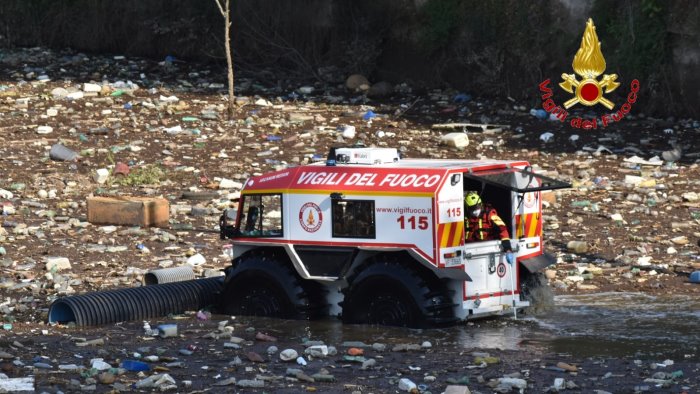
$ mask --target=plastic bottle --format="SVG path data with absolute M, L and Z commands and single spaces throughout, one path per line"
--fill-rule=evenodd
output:
M 128 371 L 138 372 L 143 371 L 148 371 L 150 368 L 148 364 L 140 361 L 134 360 L 123 360 L 120 365 L 120 366 Z

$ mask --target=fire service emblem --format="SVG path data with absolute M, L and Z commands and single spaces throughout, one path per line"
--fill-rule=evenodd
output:
M 620 85 L 617 74 L 603 74 L 606 68 L 606 64 L 593 20 L 589 18 L 582 38 L 580 47 L 573 58 L 572 67 L 575 74 L 562 73 L 562 81 L 558 85 L 565 91 L 575 95 L 563 104 L 563 108 L 555 103 L 552 98 L 554 92 L 549 88 L 550 80 L 546 80 L 539 85 L 543 109 L 563 122 L 567 121 L 570 112 L 565 110 L 577 104 L 588 106 L 600 104 L 612 111 L 616 105 L 604 95 L 617 89 Z M 595 119 L 583 119 L 579 117 L 575 117 L 570 120 L 571 127 L 587 129 L 596 129 L 600 123 L 602 128 L 613 122 L 620 121 L 631 110 L 631 106 L 637 101 L 637 96 L 640 86 L 639 81 L 635 79 L 630 83 L 630 92 L 625 103 L 615 113 L 605 114 Z M 602 74 L 602 79 L 597 78 Z M 577 75 L 582 79 L 577 79 Z
M 578 81 L 574 74 L 562 74 L 563 81 L 558 85 L 568 93 L 573 93 L 575 88 L 575 97 L 565 102 L 564 105 L 567 109 L 578 103 L 589 106 L 600 103 L 612 111 L 615 104 L 603 96 L 603 88 L 607 94 L 618 88 L 620 84 L 616 82 L 617 74 L 603 75 L 602 81 L 598 81 L 597 77 L 605 71 L 606 63 L 601 50 L 601 44 L 598 39 L 593 21 L 589 18 L 586 25 L 581 44 L 574 58 L 572 65 L 574 72 L 584 79 Z

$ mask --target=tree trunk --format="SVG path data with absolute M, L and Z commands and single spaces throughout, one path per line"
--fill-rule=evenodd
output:
M 230 0 L 226 0 L 226 5 L 224 19 L 225 17 L 225 45 L 228 73 L 228 92 L 229 96 L 228 109 L 228 119 L 231 120 L 235 117 L 235 107 L 234 84 L 234 72 L 231 49 L 230 29 L 231 27 L 231 17 Z

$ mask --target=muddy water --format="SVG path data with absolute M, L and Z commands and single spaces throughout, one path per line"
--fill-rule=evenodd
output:
M 511 316 L 496 319 L 480 320 L 443 329 L 416 330 L 388 327 L 379 327 L 344 325 L 335 319 L 307 322 L 257 318 L 238 318 L 239 323 L 265 328 L 271 332 L 292 340 L 321 340 L 330 345 L 339 345 L 346 341 L 380 342 L 388 344 L 405 343 L 420 343 L 425 340 L 452 346 L 455 350 L 488 349 L 521 350 L 536 348 L 556 353 L 565 353 L 580 357 L 637 357 L 644 359 L 700 360 L 700 299 L 689 296 L 654 296 L 638 293 L 602 293 L 597 294 L 555 297 L 555 307 L 549 312 L 536 316 L 520 316 L 517 321 Z
M 551 313 L 536 318 L 538 325 L 553 335 L 549 343 L 554 351 L 571 353 L 583 356 L 605 355 L 610 356 L 631 356 L 695 360 L 700 360 L 700 298 L 687 295 L 651 295 L 639 293 L 601 293 L 596 294 L 569 296 L 558 296 L 555 300 L 556 307 Z

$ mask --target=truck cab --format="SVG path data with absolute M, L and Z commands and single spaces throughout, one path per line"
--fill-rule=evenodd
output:
M 226 214 L 222 217 L 221 236 L 232 240 L 233 264 L 227 271 L 221 306 L 225 313 L 272 316 L 287 318 L 313 318 L 326 315 L 340 316 L 344 322 L 422 327 L 447 324 L 479 317 L 510 313 L 530 306 L 523 287 L 530 277 L 554 261 L 543 253 L 541 192 L 570 186 L 565 183 L 535 173 L 527 161 L 402 159 L 394 148 L 334 148 L 325 162 L 289 168 L 250 178 L 244 185 L 234 220 L 230 224 Z M 473 190 L 496 209 L 508 228 L 515 259 L 510 265 L 499 241 L 466 242 L 464 195 Z

